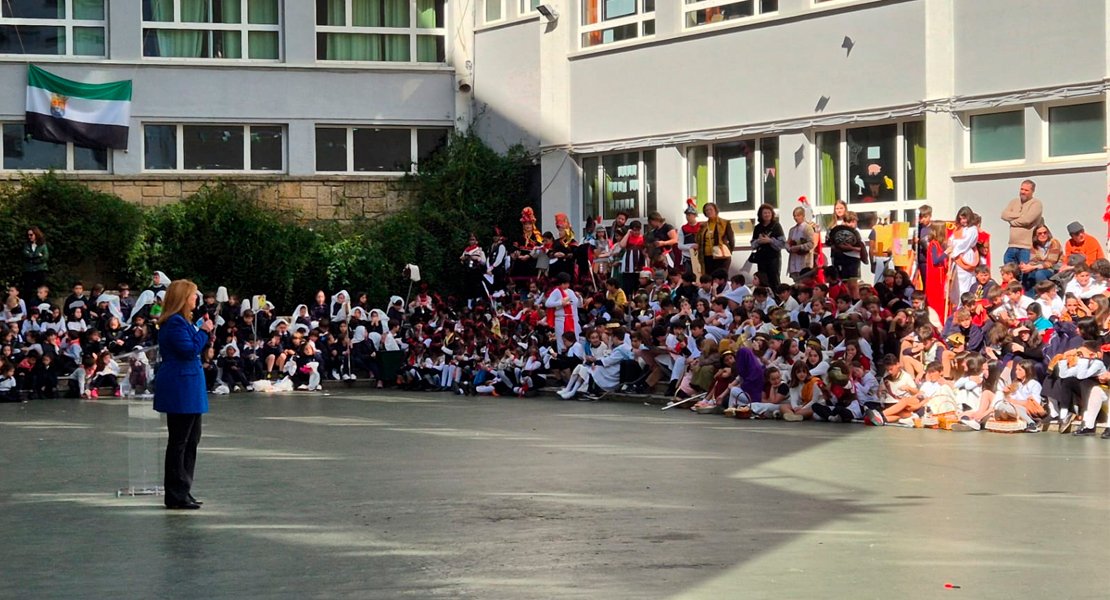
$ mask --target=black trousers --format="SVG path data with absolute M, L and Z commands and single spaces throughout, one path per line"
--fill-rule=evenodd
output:
M 195 468 L 197 447 L 201 437 L 201 414 L 167 414 L 168 438 L 164 471 L 165 505 L 170 506 L 181 505 L 190 502 L 190 493 Z

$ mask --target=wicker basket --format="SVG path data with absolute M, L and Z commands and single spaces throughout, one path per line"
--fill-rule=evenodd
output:
M 994 414 L 987 422 L 985 427 L 989 431 L 999 433 L 1015 433 L 1024 432 L 1027 423 L 1017 418 L 1018 413 L 1015 407 L 1008 402 L 1000 402 L 996 407 Z M 998 419 L 999 415 L 1008 418 Z
M 951 430 L 952 425 L 959 421 L 957 413 L 957 407 L 954 401 L 945 399 L 938 404 L 942 411 L 934 413 L 928 411 L 922 419 L 922 424 L 924 428 Z

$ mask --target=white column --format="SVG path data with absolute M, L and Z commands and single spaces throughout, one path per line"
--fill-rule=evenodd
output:
M 656 149 L 656 177 L 657 209 L 671 224 L 678 226 L 685 223 L 684 211 L 686 196 L 684 182 L 686 177 L 682 154 L 679 148 L 675 146 L 667 146 Z
M 284 2 L 283 33 L 285 48 L 284 63 L 294 65 L 316 65 L 316 35 L 315 31 L 316 17 L 316 2 Z
M 473 64 L 475 39 L 474 32 L 476 16 L 475 7 L 479 4 L 475 2 L 449 2 L 448 31 L 448 62 L 455 70 L 455 80 L 453 86 L 455 97 L 455 118 L 457 127 L 462 128 L 469 126 L 473 117 L 473 95 L 472 91 L 474 68 Z
M 577 9 L 576 0 L 550 0 L 560 18 L 551 24 L 541 17 L 535 25 L 540 39 L 540 121 L 538 131 L 540 148 L 564 146 L 570 144 L 570 67 L 567 56 L 575 47 Z M 567 214 L 573 224 L 580 223 L 585 217 L 581 212 L 580 172 L 574 158 L 561 151 L 545 153 L 541 159 L 541 180 L 545 188 L 542 198 L 541 225 L 545 231 L 554 231 L 554 215 L 561 212 Z
M 927 113 L 925 118 L 927 175 L 926 180 L 928 204 L 933 207 L 935 215 L 940 218 L 950 218 L 954 216 L 956 205 L 952 172 L 962 167 L 962 130 L 959 121 L 948 113 Z M 926 99 L 950 98 L 954 93 L 954 0 L 925 0 L 926 48 Z

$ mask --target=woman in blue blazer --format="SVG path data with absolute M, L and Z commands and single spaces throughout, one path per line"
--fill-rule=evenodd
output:
M 155 376 L 154 410 L 166 414 L 169 436 L 165 459 L 165 505 L 167 509 L 198 509 L 201 505 L 190 493 L 194 472 L 197 448 L 201 435 L 201 415 L 208 411 L 207 391 L 199 354 L 209 342 L 209 334 L 215 325 L 206 315 L 198 327 L 192 324 L 193 312 L 197 305 L 197 285 L 187 280 L 172 281 L 167 290 L 159 323 L 159 343 L 161 362 Z

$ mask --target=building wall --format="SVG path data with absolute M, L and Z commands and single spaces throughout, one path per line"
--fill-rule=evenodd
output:
M 537 16 L 477 31 L 475 37 L 474 101 L 476 106 L 478 132 L 495 150 L 502 151 L 518 143 L 533 149 L 539 146 L 540 99 L 540 25 Z

